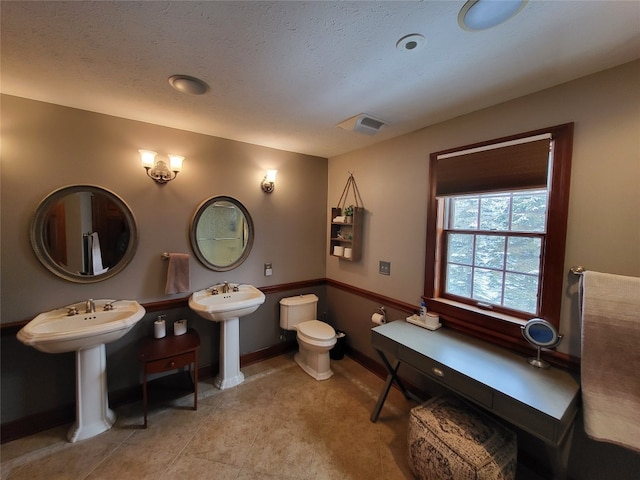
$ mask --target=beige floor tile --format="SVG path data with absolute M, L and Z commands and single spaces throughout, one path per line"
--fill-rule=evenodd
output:
M 310 470 L 312 466 L 315 453 L 317 447 L 314 429 L 309 427 L 306 422 L 286 422 L 274 421 L 271 428 L 267 428 L 259 432 L 248 454 L 245 466 L 252 470 L 273 475 L 280 475 L 303 479 L 310 478 Z
M 60 426 L 26 437 L 9 442 L 0 446 L 0 458 L 5 462 L 29 453 L 52 447 L 60 443 L 61 439 L 65 438 L 69 425 Z
M 299 480 L 294 477 L 286 477 L 281 474 L 277 475 L 270 475 L 265 473 L 253 471 L 244 467 L 240 472 L 236 480 Z
M 223 391 L 213 388 L 213 379 L 207 379 L 199 385 L 198 411 L 191 410 L 193 396 L 186 396 L 168 405 L 156 406 L 150 411 L 148 429 L 142 429 L 142 407 L 139 402 L 117 409 L 118 420 L 112 429 L 94 438 L 73 444 L 66 441 L 68 425 L 3 445 L 1 451 L 2 479 L 51 479 L 55 480 L 106 479 L 122 480 L 151 478 L 165 480 L 181 479 L 290 480 L 413 480 L 408 466 L 406 434 L 409 412 L 417 403 L 407 400 L 398 389 L 392 389 L 376 423 L 369 421 L 384 381 L 348 357 L 332 362 L 333 376 L 326 381 L 315 381 L 295 364 L 292 352 L 242 369 L 247 379 L 241 385 Z
M 185 456 L 201 458 L 210 461 L 241 467 L 245 462 L 250 448 L 259 432 L 264 429 L 265 419 L 264 415 L 259 415 L 248 413 L 243 413 L 231 415 L 225 412 L 215 412 L 208 419 L 206 424 L 197 432 L 186 447 L 184 452 Z
M 87 477 L 94 468 L 99 464 L 110 454 L 118 448 L 117 444 L 100 439 L 96 438 L 71 444 L 67 443 L 64 447 L 29 463 L 9 474 L 8 479 L 15 480 L 27 479 L 32 480 L 74 480 Z
M 98 465 L 94 468 L 88 476 L 74 478 L 86 478 L 90 480 L 116 480 L 129 479 L 144 480 L 146 479 L 155 480 L 163 474 L 170 466 L 177 456 L 178 451 L 172 454 L 163 449 L 156 448 L 154 444 L 149 444 L 133 445 L 123 444 L 115 450 Z
M 205 480 L 209 479 L 216 480 L 237 480 L 240 468 L 199 458 L 181 455 L 174 462 L 162 476 L 159 480 L 177 480 L 181 479 L 200 480 Z

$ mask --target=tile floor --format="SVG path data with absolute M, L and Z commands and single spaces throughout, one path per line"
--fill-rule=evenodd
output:
M 383 381 L 349 358 L 332 362 L 334 377 L 320 383 L 307 375 L 293 361 L 290 353 L 243 368 L 246 378 L 244 384 L 221 392 L 212 386 L 212 378 L 200 383 L 198 410 L 192 411 L 193 397 L 188 395 L 171 405 L 158 406 L 150 411 L 148 429 L 142 429 L 142 406 L 138 402 L 117 409 L 118 420 L 112 429 L 91 439 L 72 444 L 65 440 L 67 425 L 2 445 L 0 449 L 1 479 L 118 479 L 185 479 L 256 480 L 279 479 L 413 479 L 406 460 L 406 428 L 409 410 L 416 404 L 407 400 L 396 390 L 392 390 L 377 422 L 373 424 L 369 419 Z

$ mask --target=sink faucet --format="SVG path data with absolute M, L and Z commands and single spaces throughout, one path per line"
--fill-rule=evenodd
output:
M 228 293 L 230 287 L 228 282 L 226 281 L 225 281 L 222 287 L 222 293 Z
M 106 311 L 112 311 L 114 308 L 114 303 L 120 301 L 118 300 L 113 300 L 113 301 L 106 303 L 103 308 L 105 312 Z
M 95 304 L 93 300 L 94 299 L 90 299 L 86 301 L 85 306 L 85 313 L 91 313 L 95 312 Z

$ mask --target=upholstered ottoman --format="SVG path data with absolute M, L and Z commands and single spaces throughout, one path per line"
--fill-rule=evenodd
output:
M 515 433 L 499 424 L 485 414 L 470 407 L 461 400 L 451 396 L 433 398 L 410 411 L 408 433 L 409 463 L 414 474 L 421 480 L 463 480 L 514 479 L 517 465 L 517 442 Z

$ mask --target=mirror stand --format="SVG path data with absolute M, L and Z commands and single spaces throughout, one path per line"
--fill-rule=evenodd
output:
M 549 368 L 550 364 L 546 361 L 541 359 L 541 347 L 537 345 L 536 350 L 537 348 L 537 353 L 535 358 L 529 358 L 528 361 L 529 364 L 537 368 L 541 368 L 544 369 Z

